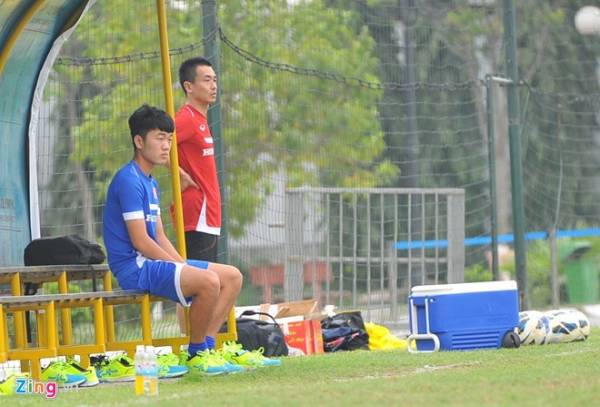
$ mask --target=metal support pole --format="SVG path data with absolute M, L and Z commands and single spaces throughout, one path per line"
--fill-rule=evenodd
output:
M 172 84 L 168 36 L 166 11 L 164 1 L 162 0 L 156 0 L 159 29 L 159 33 L 162 73 L 163 75 L 163 87 L 166 111 L 170 116 L 174 118 L 175 114 L 172 90 Z M 178 154 L 176 132 L 173 132 L 172 145 L 170 152 L 170 168 L 175 215 L 176 241 L 178 253 L 184 258 L 187 258 L 184 232 L 184 228 L 178 159 Z
M 488 149 L 489 184 L 491 205 L 490 222 L 491 232 L 492 273 L 493 279 L 496 282 L 499 278 L 499 271 L 497 229 L 497 201 L 496 178 L 496 165 L 495 160 L 496 154 L 495 149 L 494 126 L 494 112 L 493 101 L 494 97 L 493 90 L 494 83 L 491 75 L 486 75 L 485 79 L 486 89 L 486 110 Z
M 517 61 L 516 26 L 514 0 L 503 0 L 504 16 L 504 29 L 505 55 L 507 71 L 507 76 L 512 82 L 507 85 L 508 118 L 509 122 L 508 128 L 511 169 L 511 182 L 513 227 L 515 246 L 515 264 L 521 309 L 528 309 L 527 284 L 525 232 L 525 222 L 522 187 L 522 169 L 520 143 L 520 113 L 518 91 L 519 78 Z
M 464 190 L 459 193 L 449 194 L 447 197 L 447 222 L 448 244 L 447 283 L 464 283 L 465 249 L 464 243 L 465 235 L 465 199 Z
M 390 306 L 391 304 L 390 320 L 394 322 L 398 322 L 398 286 L 397 288 L 398 271 L 397 250 L 395 246 L 396 240 L 388 243 L 387 248 L 388 262 L 389 266 L 388 279 L 388 286 L 390 294 Z
M 552 305 L 554 309 L 559 308 L 559 292 L 558 269 L 558 257 L 556 232 L 556 228 L 552 227 L 549 231 L 549 244 L 550 248 L 551 268 L 551 274 L 552 300 Z
M 303 286 L 304 282 L 303 275 L 303 213 L 303 194 L 300 192 L 293 192 L 287 191 L 285 205 L 285 225 L 286 247 L 286 254 L 284 274 L 284 295 L 285 301 L 301 300 L 303 297 Z
M 403 21 L 405 25 L 404 32 L 404 51 L 405 65 L 404 82 L 406 86 L 405 96 L 406 100 L 406 120 L 407 140 L 406 145 L 408 157 L 407 156 L 406 170 L 408 179 L 404 186 L 409 187 L 417 187 L 419 174 L 418 161 L 419 140 L 418 139 L 417 108 L 416 93 L 415 89 L 416 77 L 414 36 L 414 25 L 416 17 L 416 6 L 414 0 L 402 0 L 402 5 L 404 17 Z M 417 208 L 413 208 L 415 217 Z M 416 230 L 420 229 L 417 224 Z M 414 239 L 419 239 L 415 235 Z
M 221 126 L 221 120 L 220 87 L 219 85 L 215 103 L 209 108 L 208 115 L 209 127 L 213 136 L 221 199 L 221 234 L 219 242 L 218 262 L 223 263 L 228 263 L 229 254 L 228 245 L 228 230 L 227 226 L 228 222 L 226 184 L 226 176 L 224 162 L 224 144 Z M 218 39 L 218 31 L 217 4 L 216 0 L 202 0 L 203 41 L 205 57 L 210 61 L 218 79 L 221 73 L 220 66 L 220 55 Z

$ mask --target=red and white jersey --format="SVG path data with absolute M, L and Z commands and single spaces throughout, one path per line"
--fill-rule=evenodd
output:
M 199 188 L 189 187 L 182 192 L 184 227 L 185 231 L 198 231 L 215 235 L 220 235 L 221 219 L 221 199 L 214 154 L 214 145 L 206 117 L 192 106 L 186 103 L 176 114 L 175 121 L 178 150 L 179 166 L 190 175 Z

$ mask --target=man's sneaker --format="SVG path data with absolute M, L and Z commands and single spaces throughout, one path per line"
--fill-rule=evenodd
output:
M 255 368 L 271 366 L 281 366 L 281 359 L 269 358 L 263 356 L 264 349 L 262 347 L 256 350 L 250 351 L 244 350 L 241 344 L 233 342 L 226 342 L 220 351 L 223 356 L 229 363 L 243 366 L 245 368 Z
M 95 386 L 99 384 L 99 380 L 94 367 L 88 367 L 87 369 L 81 366 L 76 360 L 72 359 L 67 359 L 67 365 L 71 368 L 73 373 L 83 375 L 87 380 L 79 386 L 82 387 L 90 387 Z
M 16 378 L 15 375 L 9 375 L 9 376 L 2 380 L 0 380 L 0 396 L 7 395 L 14 395 L 15 393 Z
M 29 378 L 29 373 L 15 373 L 17 374 L 12 374 L 5 378 L 4 380 L 0 381 L 0 396 L 7 395 L 12 395 L 16 394 L 16 378 L 25 378 L 25 379 Z
M 157 359 L 159 367 L 159 378 L 173 378 L 182 376 L 189 371 L 188 367 L 184 365 L 180 365 L 180 359 L 177 355 L 173 353 L 163 354 L 157 356 Z
M 101 382 L 129 382 L 135 380 L 135 367 L 132 359 L 125 355 L 120 355 L 111 359 L 107 359 L 106 357 L 95 359 L 95 365 L 97 376 Z
M 242 371 L 243 367 L 230 364 L 218 353 L 213 350 L 198 351 L 193 357 L 188 357 L 186 364 L 190 371 L 197 372 L 207 375 L 216 375 L 228 373 L 234 373 Z
M 187 362 L 189 358 L 189 354 L 186 349 L 181 349 L 179 355 L 179 365 L 182 366 L 186 366 L 187 368 Z
M 57 361 L 53 361 L 42 370 L 40 377 L 42 381 L 51 381 L 56 382 L 59 387 L 71 387 L 80 385 L 86 381 L 86 377 L 82 374 L 76 374 L 70 366 L 64 362 Z

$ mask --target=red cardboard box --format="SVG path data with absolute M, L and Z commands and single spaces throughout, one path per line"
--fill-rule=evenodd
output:
M 301 350 L 306 355 L 324 353 L 323 341 L 320 320 L 302 320 L 304 321 L 286 322 L 280 324 L 285 335 L 285 339 L 288 346 L 294 348 Z

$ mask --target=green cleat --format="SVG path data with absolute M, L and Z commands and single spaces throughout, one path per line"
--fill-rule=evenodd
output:
M 0 381 L 0 396 L 8 395 L 12 395 L 16 394 L 16 378 L 29 378 L 29 373 L 18 373 L 16 374 L 12 374 L 5 378 L 4 380 Z
M 94 367 L 88 367 L 87 369 L 81 366 L 76 360 L 72 359 L 67 359 L 67 364 L 73 374 L 77 374 L 82 375 L 86 378 L 86 381 L 79 386 L 82 387 L 90 387 L 95 386 L 99 384 L 99 380 Z
M 78 386 L 82 384 L 86 381 L 86 377 L 66 363 L 59 361 L 53 361 L 42 370 L 40 378 L 43 381 L 55 381 L 59 387 L 67 387 Z
M 179 357 L 173 353 L 157 355 L 157 359 L 159 366 L 159 378 L 173 378 L 182 376 L 189 372 L 189 368 L 185 365 L 181 365 Z M 186 357 L 187 359 L 187 352 Z
M 216 375 L 239 372 L 244 369 L 240 366 L 234 366 L 229 363 L 218 353 L 213 350 L 204 350 L 206 351 L 197 352 L 197 354 L 190 358 L 189 356 L 185 363 L 191 372 L 198 372 L 202 374 L 211 376 Z
M 106 357 L 96 358 L 95 367 L 100 382 L 129 382 L 135 380 L 135 367 L 132 359 L 125 355 L 121 355 L 108 360 Z
M 228 361 L 229 363 L 242 366 L 249 369 L 262 367 L 275 366 L 281 366 L 281 359 L 268 358 L 263 355 L 264 350 L 261 348 L 251 351 L 244 350 L 241 344 L 233 342 L 226 342 L 220 351 L 224 359 Z

